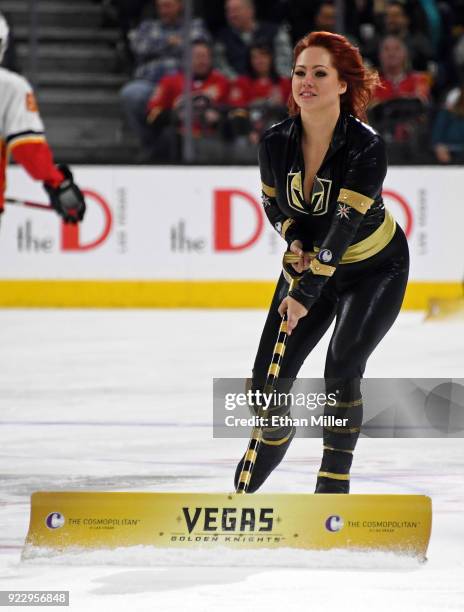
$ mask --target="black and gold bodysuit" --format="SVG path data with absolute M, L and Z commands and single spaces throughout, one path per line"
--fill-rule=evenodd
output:
M 348 480 L 352 457 L 362 421 L 362 406 L 360 383 L 369 356 L 396 319 L 402 303 L 407 282 L 409 263 L 408 245 L 404 233 L 384 206 L 382 199 L 382 186 L 387 167 L 385 147 L 381 137 L 367 125 L 348 114 L 341 113 L 327 153 L 314 179 L 310 202 L 305 201 L 303 190 L 305 168 L 301 144 L 302 127 L 300 117 L 290 118 L 272 127 L 263 135 L 259 151 L 263 206 L 269 220 L 289 245 L 294 240 L 302 240 L 304 251 L 315 251 L 317 255 L 290 295 L 309 309 L 307 316 L 301 318 L 289 339 L 279 374 L 280 378 L 290 380 L 295 378 L 304 361 L 335 319 L 335 326 L 328 349 L 324 374 L 328 385 L 337 387 L 341 392 L 337 405 L 325 413 L 349 419 L 350 428 L 324 428 L 324 455 L 318 480 Z M 263 387 L 273 350 L 280 319 L 277 309 L 288 291 L 288 282 L 283 273 L 279 280 L 265 325 L 254 364 L 252 385 L 256 389 Z M 267 433 L 274 445 L 288 431 Z

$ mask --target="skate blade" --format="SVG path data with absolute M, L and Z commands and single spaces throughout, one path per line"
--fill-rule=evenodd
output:
M 30 524 L 23 552 L 23 559 L 35 558 L 46 550 L 51 554 L 69 551 L 110 549 L 143 545 L 167 549 L 225 547 L 235 549 L 254 549 L 283 548 L 315 550 L 336 549 L 390 551 L 424 560 L 430 538 L 432 513 L 431 498 L 421 495 L 255 494 L 249 495 L 206 493 L 60 492 L 37 492 L 32 494 Z

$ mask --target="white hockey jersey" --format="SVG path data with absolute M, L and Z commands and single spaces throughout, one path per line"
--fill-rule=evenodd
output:
M 45 142 L 44 127 L 38 109 L 35 97 L 31 86 L 25 78 L 0 66 L 0 198 L 4 195 L 6 168 L 11 150 L 18 144 L 28 142 Z

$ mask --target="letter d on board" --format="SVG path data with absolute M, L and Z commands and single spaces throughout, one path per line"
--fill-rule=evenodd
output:
M 83 251 L 92 249 L 98 246 L 104 242 L 110 233 L 112 224 L 112 215 L 111 210 L 108 204 L 100 195 L 93 191 L 89 190 L 83 190 L 84 198 L 85 196 L 87 207 L 92 199 L 102 210 L 104 217 L 104 226 L 102 231 L 98 237 L 91 242 L 83 244 L 80 240 L 80 224 L 67 224 L 62 221 L 62 251 Z
M 223 190 L 218 189 L 214 191 L 214 251 L 238 251 L 243 250 L 251 246 L 259 237 L 263 229 L 263 213 L 261 208 L 257 201 L 248 193 L 237 189 Z M 255 214 L 255 228 L 253 233 L 250 238 L 240 243 L 233 240 L 233 225 L 232 220 L 233 206 L 237 207 L 244 205 L 251 206 Z

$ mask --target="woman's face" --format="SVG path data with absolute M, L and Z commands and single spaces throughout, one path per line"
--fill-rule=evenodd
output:
M 320 111 L 340 103 L 340 95 L 346 91 L 347 86 L 345 82 L 339 80 L 338 73 L 332 63 L 332 59 L 329 51 L 321 47 L 308 47 L 301 52 L 297 58 L 292 78 L 292 93 L 295 101 L 302 111 Z
M 269 53 L 261 49 L 252 49 L 250 58 L 252 67 L 255 73 L 260 76 L 265 76 L 269 75 L 271 69 L 271 65 L 272 59 Z

